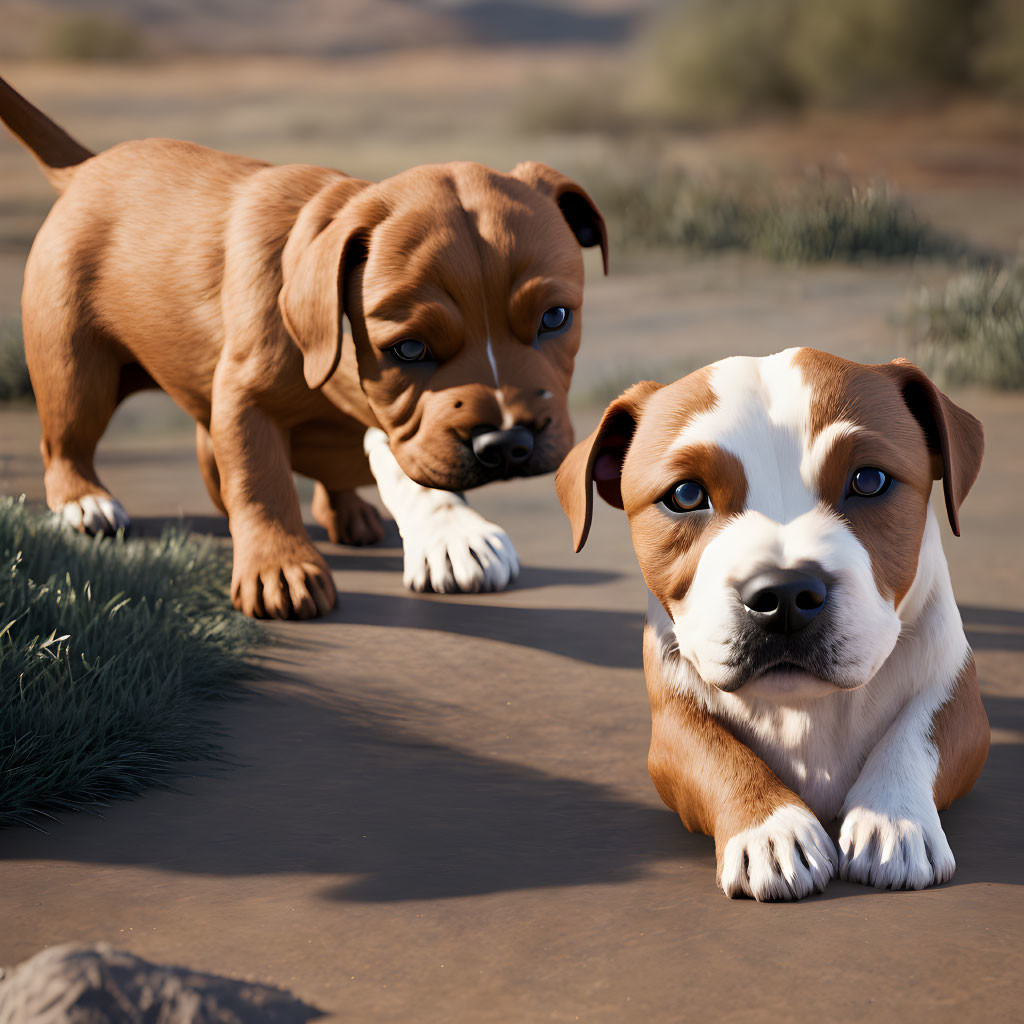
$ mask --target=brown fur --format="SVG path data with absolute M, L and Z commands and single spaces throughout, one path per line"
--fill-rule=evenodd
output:
M 726 845 L 734 835 L 763 823 L 776 809 L 789 805 L 805 806 L 798 796 L 785 786 L 765 763 L 689 695 L 672 694 L 663 682 L 661 666 L 664 654 L 651 627 L 644 628 L 644 663 L 652 716 L 652 730 L 648 764 L 650 776 L 664 803 L 678 814 L 686 829 L 714 837 L 719 879 Z
M 902 359 L 888 364 L 862 365 L 815 350 L 803 349 L 795 359 L 813 395 L 811 406 L 811 432 L 814 437 L 831 424 L 844 419 L 864 428 L 851 436 L 838 440 L 827 457 L 818 484 L 822 500 L 836 507 L 843 498 L 851 472 L 860 466 L 882 466 L 904 485 L 884 502 L 847 502 L 842 512 L 861 543 L 868 549 L 878 591 L 899 605 L 914 580 L 932 480 L 942 478 L 950 526 L 959 534 L 957 511 L 979 471 L 983 450 L 982 430 L 979 421 L 944 396 L 918 368 Z
M 198 421 L 197 453 L 211 500 L 228 514 L 234 543 L 233 600 L 247 614 L 308 617 L 326 612 L 336 601 L 332 576 L 302 526 L 292 469 L 318 480 L 315 513 L 333 538 L 363 544 L 379 537 L 379 522 L 351 492 L 372 479 L 360 442 L 367 427 L 380 426 L 404 472 L 423 486 L 462 490 L 491 479 L 468 448 L 473 432 L 511 420 L 538 435 L 525 475 L 554 470 L 573 441 L 566 400 L 580 335 L 583 273 L 580 245 L 600 246 L 607 266 L 607 240 L 601 216 L 580 186 L 539 163 L 522 164 L 506 175 L 469 162 L 417 167 L 376 184 L 305 164 L 280 167 L 174 140 L 129 141 L 94 157 L 4 83 L 0 87 L 0 116 L 37 157 L 61 195 L 39 233 L 26 266 L 23 311 L 27 359 L 40 413 L 47 502 L 55 511 L 88 495 L 107 495 L 93 468 L 93 451 L 121 397 L 143 386 L 159 386 Z M 410 336 L 429 343 L 436 364 L 401 364 L 386 347 Z M 559 304 L 573 310 L 573 325 L 562 334 L 535 342 L 541 313 Z M 486 351 L 489 342 L 500 371 L 500 390 Z M 342 344 L 343 315 L 351 324 L 352 340 Z
M 956 513 L 978 473 L 983 445 L 980 423 L 940 393 L 921 371 L 902 360 L 871 367 L 805 348 L 796 358 L 811 392 L 811 438 L 838 421 L 849 421 L 864 429 L 839 439 L 825 458 L 817 484 L 821 501 L 845 517 L 870 556 L 878 591 L 898 605 L 914 581 L 932 479 L 943 478 L 951 526 L 958 529 Z M 649 588 L 671 615 L 670 604 L 686 594 L 706 545 L 725 521 L 745 508 L 746 481 L 741 463 L 733 455 L 705 442 L 681 449 L 675 444 L 687 423 L 716 404 L 706 369 L 665 387 L 647 381 L 633 386 L 609 405 L 597 429 L 570 452 L 556 478 L 558 494 L 572 527 L 577 551 L 585 541 L 592 514 L 592 492 L 600 459 L 604 459 L 598 493 L 629 516 L 637 558 Z M 665 682 L 664 662 L 672 657 L 649 626 L 644 633 L 644 662 L 652 713 L 649 771 L 663 802 L 676 811 L 687 828 L 714 836 L 720 866 L 726 843 L 734 834 L 758 825 L 782 805 L 802 803 L 745 744 L 691 698 L 673 693 Z M 971 658 L 958 679 L 953 697 L 936 715 L 932 736 L 941 757 L 934 796 L 940 809 L 968 791 L 980 773 L 988 748 L 988 727 Z M 714 514 L 672 523 L 655 506 L 673 484 L 690 477 L 701 481 L 710 492 Z M 888 500 L 876 503 L 844 501 L 851 473 L 860 466 L 882 466 L 904 485 Z
M 931 738 L 939 754 L 939 766 L 933 789 L 935 801 L 939 810 L 944 810 L 955 800 L 967 794 L 979 777 L 986 760 L 990 743 L 990 730 L 988 718 L 982 703 L 973 654 L 969 656 L 957 679 L 950 699 L 939 709 L 933 720 Z

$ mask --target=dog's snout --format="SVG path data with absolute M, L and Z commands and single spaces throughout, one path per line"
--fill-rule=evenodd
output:
M 775 569 L 760 573 L 739 586 L 739 596 L 750 617 L 768 632 L 788 634 L 797 632 L 807 626 L 825 606 L 828 590 L 824 580 L 806 571 Z
M 500 430 L 491 430 L 477 434 L 472 439 L 472 449 L 477 460 L 488 469 L 508 469 L 526 462 L 531 456 L 534 446 L 534 433 L 525 427 L 518 426 L 510 429 Z

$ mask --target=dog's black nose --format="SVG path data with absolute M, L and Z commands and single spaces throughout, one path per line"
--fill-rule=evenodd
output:
M 507 471 L 513 466 L 519 465 L 527 461 L 533 452 L 534 444 L 534 433 L 525 427 L 516 427 L 506 430 L 492 430 L 475 435 L 472 440 L 472 449 L 478 461 L 489 469 L 503 468 Z
M 806 627 L 825 605 L 827 597 L 827 585 L 822 579 L 806 571 L 775 569 L 757 574 L 739 587 L 739 595 L 751 618 L 767 631 L 775 633 L 794 633 Z

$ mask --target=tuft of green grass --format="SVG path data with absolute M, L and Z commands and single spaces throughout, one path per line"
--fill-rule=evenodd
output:
M 582 176 L 605 216 L 615 243 L 625 249 L 687 248 L 702 251 L 745 249 L 771 261 L 794 262 L 931 257 L 953 260 L 976 256 L 965 243 L 940 233 L 920 218 L 910 205 L 890 194 L 883 183 L 860 189 L 844 178 L 807 177 L 787 191 L 742 178 L 697 179 L 677 165 L 654 163 Z
M 264 635 L 258 624 L 231 609 L 226 590 L 230 572 L 228 555 L 210 540 L 194 541 L 180 528 L 168 529 L 158 541 L 92 538 L 62 530 L 51 516 L 32 512 L 22 501 L 0 498 L 0 827 L 35 821 L 39 815 L 95 806 L 169 782 L 185 763 L 217 756 L 216 730 L 206 718 L 204 702 L 242 694 L 240 681 L 253 670 L 248 657 Z
M 24 344 L 20 321 L 14 318 L 0 321 L 0 402 L 31 398 L 33 393 L 25 357 Z
M 1024 261 L 1014 266 L 1000 269 L 982 269 L 966 273 L 949 282 L 939 293 L 925 288 L 919 295 L 909 319 L 912 332 L 912 358 L 941 386 L 978 384 L 1001 389 L 1024 389 Z

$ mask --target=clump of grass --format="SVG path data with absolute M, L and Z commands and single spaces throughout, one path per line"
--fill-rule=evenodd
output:
M 752 248 L 766 258 L 779 261 L 818 262 L 837 259 L 855 261 L 864 258 L 887 260 L 921 256 L 957 259 L 969 253 L 966 244 L 941 233 L 920 218 L 908 203 L 892 196 L 882 182 L 862 189 L 847 180 L 822 181 L 809 180 L 787 195 L 775 195 L 756 217 Z
M 626 249 L 688 248 L 703 251 L 745 249 L 772 261 L 817 262 L 830 260 L 893 259 L 922 256 L 956 259 L 974 255 L 965 244 L 933 229 L 906 203 L 890 194 L 882 183 L 860 189 L 846 179 L 807 178 L 792 188 L 781 190 L 743 179 L 700 180 L 675 165 L 654 164 L 621 171 L 613 178 L 602 172 L 582 176 L 606 217 L 615 243 Z
M 19 320 L 11 318 L 0 322 L 0 402 L 33 397 L 33 393 L 25 358 L 23 337 Z
M 168 782 L 184 763 L 217 755 L 216 730 L 205 720 L 204 701 L 241 694 L 240 681 L 251 669 L 247 658 L 263 635 L 259 625 L 232 610 L 225 591 L 230 572 L 227 555 L 211 541 L 194 541 L 181 529 L 170 529 L 157 541 L 91 538 L 61 530 L 50 516 L 32 512 L 22 501 L 0 500 L 0 826 L 32 822 L 37 815 L 94 806 Z
M 1002 389 L 1024 389 L 1024 262 L 1018 262 L 1015 266 L 1001 269 L 982 269 L 960 275 L 938 293 L 925 289 L 919 294 L 910 321 L 913 336 L 912 355 L 916 362 L 942 386 L 979 384 Z

